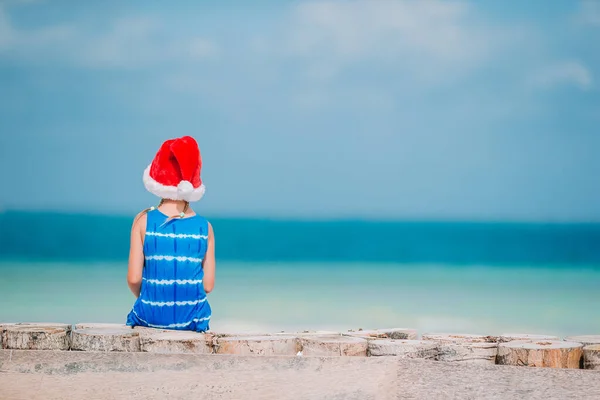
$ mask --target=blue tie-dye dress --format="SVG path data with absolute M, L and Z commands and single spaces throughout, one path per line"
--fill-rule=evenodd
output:
M 204 274 L 202 262 L 207 250 L 208 228 L 208 221 L 199 215 L 181 219 L 174 218 L 165 224 L 168 217 L 156 209 L 147 213 L 147 224 L 144 243 L 144 253 L 145 259 L 142 277 L 141 292 L 127 318 L 127 326 L 143 326 L 168 329 L 187 330 L 203 332 L 208 330 L 211 310 L 202 281 Z

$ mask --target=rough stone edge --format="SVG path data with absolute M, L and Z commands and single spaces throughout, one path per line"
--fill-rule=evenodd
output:
M 355 357 L 369 357 L 369 340 L 363 337 L 359 337 L 340 335 L 313 335 L 311 336 L 298 336 L 298 341 L 300 350 L 304 356 L 305 345 L 312 342 L 315 345 L 328 343 L 328 340 L 334 340 L 330 343 L 338 344 L 340 355 L 331 355 L 329 356 L 342 357 L 350 356 Z M 352 344 L 360 345 L 364 345 L 364 355 L 354 355 L 342 354 L 344 345 L 352 346 Z M 307 357 L 327 357 L 327 355 L 307 355 Z M 343 343 L 345 339 L 347 342 Z
M 101 328 L 109 328 L 108 323 L 106 326 L 88 327 L 84 327 L 77 329 L 72 329 L 70 334 L 71 338 L 70 345 L 70 351 L 77 351 L 104 352 L 140 352 L 140 334 L 132 329 L 129 330 L 132 332 L 126 332 L 125 326 L 118 326 L 124 331 L 121 333 L 117 333 L 111 334 L 109 331 L 102 335 Z M 117 342 L 120 340 L 127 340 L 127 336 L 131 343 L 128 344 L 134 349 L 130 350 L 124 347 L 116 346 L 112 342 Z M 85 339 L 86 337 L 88 342 L 99 344 L 101 349 L 96 350 L 89 348 L 84 348 L 83 344 L 86 340 Z M 84 331 L 92 331 L 98 329 L 98 333 Z
M 238 355 L 227 353 L 218 353 L 223 345 L 221 341 L 230 341 L 234 342 L 247 341 L 254 339 L 258 339 L 258 343 L 264 340 L 271 342 L 274 342 L 280 340 L 292 340 L 295 347 L 294 353 L 300 355 L 302 351 L 303 347 L 299 337 L 296 335 L 285 335 L 263 335 L 241 336 L 222 336 L 214 338 L 213 343 L 213 354 L 217 356 L 229 355 L 234 356 L 251 356 L 246 354 Z M 275 356 L 293 356 L 293 354 L 285 355 L 273 354 L 275 355 L 268 354 L 266 355 L 256 355 L 256 357 Z
M 498 353 L 496 359 L 496 364 L 504 366 L 516 366 L 505 362 L 505 359 L 510 352 L 506 352 L 507 349 L 519 350 L 527 355 L 527 361 L 529 361 L 529 355 L 531 351 L 539 351 L 543 353 L 546 351 L 559 351 L 578 352 L 580 353 L 579 358 L 578 367 L 574 368 L 566 367 L 556 367 L 536 366 L 532 366 L 528 364 L 519 365 L 516 367 L 540 368 L 561 369 L 584 369 L 584 350 L 585 346 L 582 343 L 558 340 L 551 341 L 537 340 L 518 340 L 498 344 Z M 553 348 L 542 347 L 542 343 L 551 344 L 558 344 L 562 343 L 572 345 L 563 347 Z M 526 347 L 518 347 L 518 345 L 525 345 L 528 344 L 539 344 L 539 348 L 534 347 L 530 348 Z M 522 362 L 520 358 L 518 362 Z
M 416 339 L 378 339 L 374 340 L 369 340 L 367 356 L 370 357 L 395 357 L 411 359 L 415 359 L 436 360 L 439 354 L 440 348 L 440 344 L 434 341 L 427 341 Z M 432 352 L 431 357 L 424 358 L 422 357 L 413 357 L 407 356 L 408 352 L 400 355 L 398 354 L 384 354 L 386 355 L 373 354 L 373 348 L 378 346 L 378 344 L 384 343 L 384 345 L 393 345 L 397 343 L 401 343 L 404 342 L 412 342 L 416 345 L 417 344 L 422 344 L 429 348 L 420 349 L 423 352 L 430 351 Z
M 344 336 L 359 337 L 369 340 L 385 339 L 396 340 L 418 340 L 418 330 L 411 328 L 389 328 L 387 329 L 367 329 L 349 330 L 340 334 Z
M 13 322 L 11 323 L 0 323 L 0 349 L 7 350 L 30 350 L 28 349 L 8 349 L 6 343 L 8 340 L 5 335 L 8 330 L 13 327 L 18 326 L 50 326 L 54 325 L 61 326 L 65 325 L 66 329 L 67 348 L 58 350 L 56 349 L 41 349 L 37 351 L 71 351 L 73 324 L 66 323 L 48 322 Z
M 140 341 L 140 352 L 155 354 L 215 354 L 217 342 L 217 337 L 210 333 L 204 332 L 184 331 L 162 330 L 158 329 L 157 332 L 145 331 L 146 328 L 142 328 L 145 330 L 138 330 Z M 189 343 L 193 336 L 198 336 L 193 340 L 204 344 L 208 351 L 207 353 L 203 352 L 169 351 L 170 352 L 150 351 L 147 349 L 160 342 L 176 343 L 184 347 Z M 188 334 L 191 338 L 180 338 L 179 340 L 175 337 L 180 333 L 183 335 Z M 160 338 L 164 334 L 174 334 L 174 338 Z
M 507 343 L 513 341 L 529 340 L 533 340 L 537 341 L 546 340 L 559 341 L 560 339 L 558 336 L 552 335 L 535 334 L 517 333 L 505 333 L 498 336 L 498 343 Z
M 471 334 L 465 333 L 448 333 L 444 332 L 438 333 L 432 332 L 428 332 L 421 335 L 421 340 L 432 341 L 448 344 L 460 344 L 483 343 L 498 343 L 498 336 L 492 335 Z M 434 336 L 444 336 L 447 338 L 434 338 Z M 463 339 L 462 336 L 469 336 L 472 338 L 467 338 Z M 480 340 L 475 338 L 480 338 Z

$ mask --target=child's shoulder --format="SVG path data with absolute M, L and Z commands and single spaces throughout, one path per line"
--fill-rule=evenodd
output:
M 203 219 L 206 221 L 206 222 L 208 234 L 211 235 L 213 234 L 213 227 L 210 221 L 206 218 Z
M 142 232 L 145 231 L 147 224 L 147 216 L 148 210 L 144 210 L 139 213 L 134 217 L 132 225 L 132 231 L 138 231 Z
M 134 222 L 142 219 L 147 220 L 147 218 L 148 210 L 144 210 L 140 212 L 134 217 Z

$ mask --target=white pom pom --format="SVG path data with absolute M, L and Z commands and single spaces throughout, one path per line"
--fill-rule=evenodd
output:
M 184 180 L 183 180 L 178 184 L 177 189 L 178 195 L 182 198 L 189 195 L 193 192 L 194 188 L 191 182 Z

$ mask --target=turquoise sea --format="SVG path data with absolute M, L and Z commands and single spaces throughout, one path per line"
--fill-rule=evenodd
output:
M 494 334 L 501 333 L 600 334 L 600 224 L 568 224 L 356 221 L 304 221 L 210 218 L 215 230 L 217 247 L 217 280 L 215 290 L 209 297 L 213 310 L 212 329 L 266 331 L 297 329 L 345 329 L 391 327 L 410 327 L 425 331 L 446 331 Z M 0 213 L 0 321 L 123 322 L 134 300 L 126 285 L 128 242 L 131 217 L 15 211 Z

